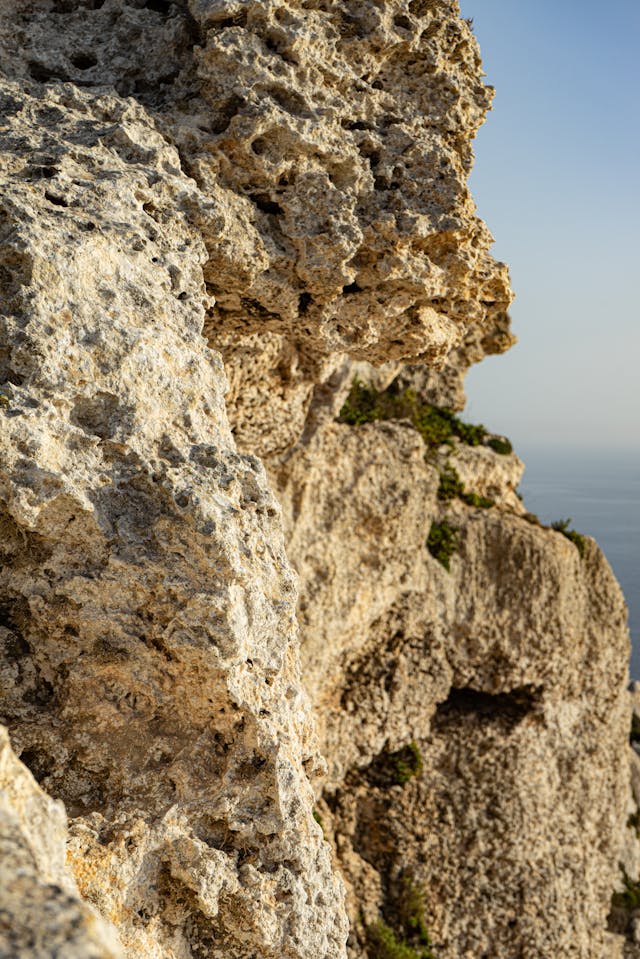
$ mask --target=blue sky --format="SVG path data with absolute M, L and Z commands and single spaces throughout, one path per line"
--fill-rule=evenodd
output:
M 494 254 L 509 264 L 517 298 L 512 308 L 513 328 L 520 341 L 509 354 L 485 360 L 467 378 L 467 416 L 511 437 L 522 453 L 533 447 L 578 447 L 595 450 L 640 449 L 640 0 L 610 0 L 606 5 L 587 0 L 463 0 L 462 15 L 474 18 L 473 29 L 480 43 L 487 81 L 497 88 L 494 106 L 475 142 L 476 164 L 470 184 L 480 212 L 496 239 Z

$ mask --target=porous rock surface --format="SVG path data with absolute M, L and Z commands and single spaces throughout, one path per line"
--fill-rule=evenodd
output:
M 75 882 L 65 864 L 67 835 L 65 810 L 61 802 L 53 800 L 42 791 L 26 767 L 18 761 L 10 745 L 7 730 L 0 726 L 0 918 L 0 956 L 6 959 L 63 955 L 69 959 L 124 959 L 114 928 L 100 919 L 93 908 L 80 898 Z
M 606 930 L 609 901 L 617 881 L 621 826 L 628 814 L 628 781 L 624 763 L 629 716 L 624 691 L 627 643 L 625 602 L 596 543 L 588 539 L 583 557 L 565 536 L 530 523 L 512 490 L 521 468 L 514 456 L 500 456 L 486 447 L 455 449 L 447 460 L 465 466 L 468 489 L 476 461 L 477 493 L 504 493 L 488 510 L 437 500 L 438 472 L 425 458 L 422 441 L 407 423 L 374 423 L 358 427 L 333 422 L 287 460 L 287 481 L 276 487 L 284 503 L 290 555 L 301 576 L 300 619 L 303 638 L 303 671 L 317 709 L 324 750 L 330 765 L 325 792 L 326 831 L 333 833 L 340 863 L 350 884 L 351 955 L 368 955 L 366 929 L 381 913 L 392 926 L 400 913 L 407 880 L 424 890 L 424 909 L 436 956 L 448 958 L 515 955 L 590 957 L 619 954 Z M 457 530 L 460 545 L 447 572 L 425 547 L 431 525 L 445 516 Z M 413 740 L 421 751 L 422 770 L 406 784 L 393 779 L 394 754 Z
M 118 927 L 128 956 L 236 956 L 342 956 L 344 926 L 341 883 L 332 873 L 328 848 L 312 815 L 313 795 L 308 777 L 321 769 L 300 684 L 295 642 L 295 584 L 284 550 L 279 511 L 257 458 L 235 452 L 225 412 L 223 364 L 202 339 L 205 248 L 185 214 L 194 184 L 181 173 L 178 157 L 136 103 L 66 85 L 47 90 L 8 82 L 3 87 L 5 127 L 0 137 L 0 162 L 4 181 L 1 266 L 6 300 L 2 328 L 2 553 L 2 712 L 15 748 L 46 790 L 64 802 L 72 822 L 68 856 L 81 893 Z
M 523 464 L 483 443 L 428 447 L 408 419 L 351 426 L 338 416 L 354 378 L 441 406 L 462 408 L 465 369 L 510 345 L 508 271 L 489 256 L 491 238 L 467 191 L 472 138 L 490 104 L 475 40 L 454 0 L 24 0 L 0 0 L 0 281 L 0 628 L 1 710 L 21 766 L 5 746 L 6 835 L 28 865 L 2 906 L 14 926 L 45 904 L 64 945 L 44 931 L 23 954 L 170 959 L 383 959 L 379 925 L 419 959 L 599 958 L 621 956 L 622 938 L 606 918 L 616 882 L 629 806 L 627 752 L 629 706 L 624 690 L 628 641 L 623 598 L 595 542 L 584 548 L 535 522 L 515 495 Z M 446 570 L 425 546 L 431 530 L 446 521 L 455 530 L 456 550 Z M 494 504 L 488 507 L 438 496 L 442 472 L 454 469 L 465 490 Z M 36 822 L 26 826 L 11 778 L 35 795 Z M 63 802 L 69 820 L 66 872 L 61 865 Z

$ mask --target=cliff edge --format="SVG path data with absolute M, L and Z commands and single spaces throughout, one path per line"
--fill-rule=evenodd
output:
M 507 439 L 461 420 L 464 374 L 471 364 L 511 346 L 509 282 L 467 188 L 473 137 L 491 104 L 476 42 L 455 0 L 24 0 L 0 0 L 0 550 L 0 668 L 2 672 L 0 806 L 6 882 L 0 895 L 0 957 L 152 959 L 543 959 L 621 957 L 626 920 L 608 918 L 622 858 L 636 880 L 629 791 L 626 611 L 622 595 L 596 543 L 566 530 L 544 528 L 516 494 L 522 466 Z

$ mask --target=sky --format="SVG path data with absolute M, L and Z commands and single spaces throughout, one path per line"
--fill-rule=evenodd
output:
M 487 358 L 467 375 L 467 418 L 509 436 L 520 453 L 537 448 L 640 452 L 640 0 L 611 0 L 606 4 L 592 0 L 461 0 L 462 15 L 471 18 L 481 49 L 487 82 L 497 88 L 493 108 L 475 140 L 476 164 L 469 183 L 480 213 L 495 237 L 494 255 L 509 264 L 516 297 L 510 314 L 519 343 L 506 355 Z

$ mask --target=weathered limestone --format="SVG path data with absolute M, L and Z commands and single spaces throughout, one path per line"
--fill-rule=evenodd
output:
M 23 0 L 0 0 L 0 672 L 0 714 L 22 766 L 3 743 L 2 839 L 10 874 L 24 870 L 0 905 L 12 918 L 6 956 L 81 956 L 149 959 L 344 959 L 348 911 L 350 959 L 381 959 L 380 922 L 399 940 L 443 959 L 599 959 L 621 955 L 622 940 L 605 929 L 621 856 L 632 870 L 637 850 L 623 828 L 629 812 L 625 678 L 628 647 L 623 598 L 600 551 L 535 524 L 515 493 L 523 464 L 483 443 L 426 445 L 407 418 L 350 426 L 338 417 L 354 377 L 448 408 L 463 407 L 463 375 L 471 364 L 510 347 L 508 271 L 488 254 L 491 240 L 466 188 L 473 136 L 491 102 L 474 37 L 454 0 Z M 456 536 L 448 571 L 426 546 L 429 535 L 446 519 Z M 476 501 L 437 495 L 446 469 Z M 37 926 L 44 910 L 54 925 Z
M 3 654 L 2 713 L 17 751 L 46 790 L 65 802 L 71 821 L 70 864 L 82 893 L 118 926 L 128 956 L 249 955 L 314 957 L 343 955 L 344 930 L 340 888 L 312 812 L 313 796 L 307 777 L 321 769 L 301 689 L 295 648 L 295 588 L 282 543 L 279 512 L 257 459 L 235 452 L 224 410 L 222 365 L 201 337 L 204 289 L 201 266 L 207 255 L 186 214 L 195 186 L 181 174 L 178 156 L 134 102 L 87 94 L 69 85 L 47 91 L 4 84 L 5 129 L 0 137 L 0 161 L 3 180 L 2 271 L 6 300 L 2 328 L 2 431 L 0 435 L 3 567 L 0 582 Z
M 288 459 L 277 491 L 284 502 L 290 555 L 301 576 L 300 602 L 304 673 L 318 713 L 325 754 L 330 762 L 325 830 L 334 835 L 339 858 L 350 885 L 353 956 L 368 955 L 366 929 L 381 913 L 392 926 L 398 915 L 406 878 L 423 890 L 424 915 L 438 958 L 513 955 L 585 957 L 617 954 L 605 931 L 610 897 L 617 882 L 620 826 L 628 814 L 627 778 L 622 760 L 629 714 L 624 691 L 628 642 L 624 601 L 603 556 L 590 540 L 583 556 L 562 534 L 530 524 L 511 488 L 520 471 L 514 456 L 500 456 L 486 447 L 456 447 L 447 462 L 457 466 L 468 490 L 495 496 L 496 505 L 485 510 L 436 500 L 437 470 L 424 460 L 423 442 L 408 424 L 387 422 L 355 427 L 333 423 Z M 459 545 L 448 573 L 425 549 L 431 523 L 445 514 L 458 529 Z M 422 772 L 404 786 L 394 781 L 392 754 L 414 740 L 422 754 Z
M 62 954 L 69 959 L 120 959 L 123 955 L 115 933 L 79 895 L 74 881 L 65 865 L 66 843 L 66 818 L 62 804 L 54 801 L 43 792 L 23 764 L 18 761 L 10 746 L 6 730 L 0 728 L 0 930 L 0 955 L 5 959 L 39 959 Z

